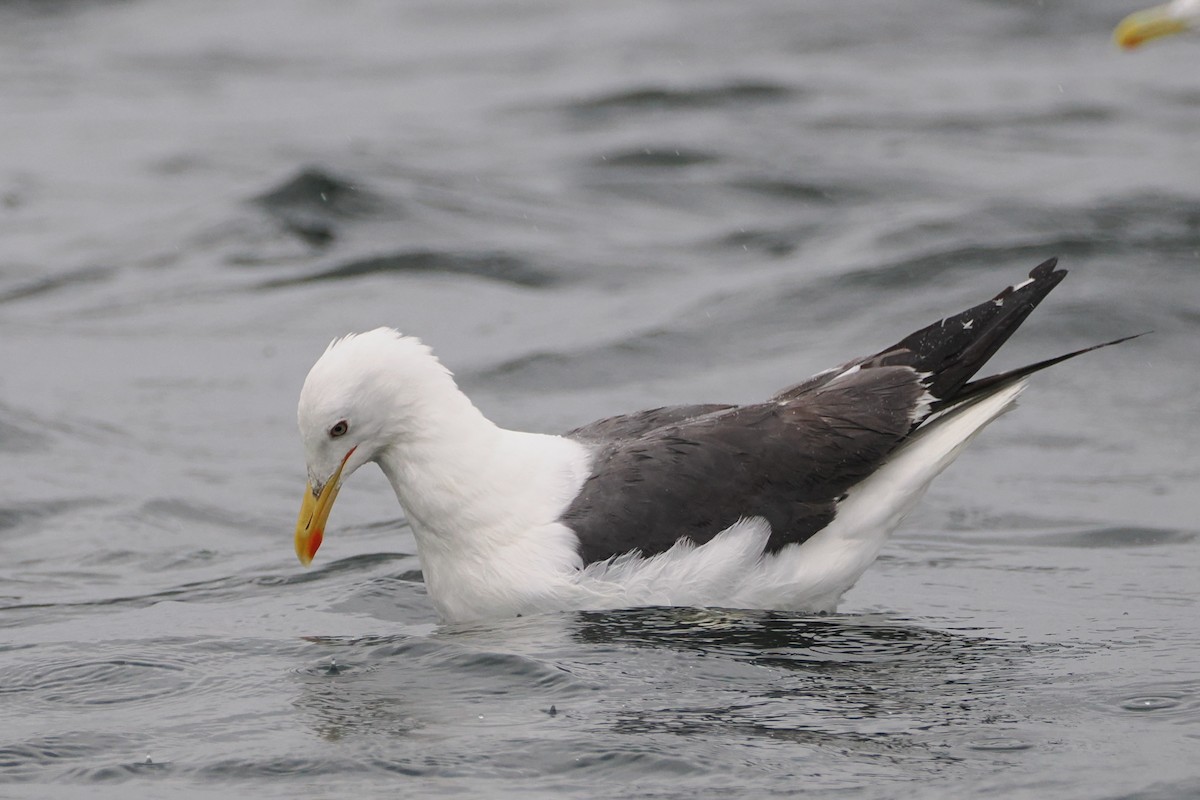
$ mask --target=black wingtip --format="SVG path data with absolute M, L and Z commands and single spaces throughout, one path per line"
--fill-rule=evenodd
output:
M 997 305 L 1001 305 L 1011 297 L 1019 293 L 1035 296 L 1030 307 L 1029 312 L 1055 287 L 1065 278 L 1068 273 L 1067 269 L 1057 269 L 1058 257 L 1052 257 L 1032 269 L 1028 274 L 1028 280 L 1007 287 L 994 297 L 991 302 Z
M 1029 277 L 1035 279 L 1041 279 L 1053 273 L 1058 263 L 1058 257 L 1056 256 L 1048 259 L 1036 267 L 1029 273 Z M 1065 270 L 1057 270 L 1064 276 L 1067 271 Z
M 1028 279 L 1007 287 L 992 298 L 958 314 L 947 317 L 909 335 L 895 345 L 867 360 L 883 365 L 906 365 L 928 374 L 926 384 L 931 394 L 939 401 L 950 402 L 1016 330 L 1035 308 L 1066 277 L 1066 270 L 1057 269 L 1057 257 L 1042 262 L 1028 273 Z

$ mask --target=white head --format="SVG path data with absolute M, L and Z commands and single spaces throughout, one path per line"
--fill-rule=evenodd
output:
M 308 483 L 296 530 L 296 554 L 307 566 L 321 544 L 325 523 L 341 483 L 366 462 L 378 461 L 389 449 L 430 435 L 430 424 L 449 407 L 465 401 L 448 372 L 421 341 L 385 327 L 349 336 L 333 341 L 309 372 L 299 397 L 298 422 L 307 461 Z

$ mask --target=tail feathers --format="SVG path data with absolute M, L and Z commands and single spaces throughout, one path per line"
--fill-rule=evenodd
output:
M 1077 350 L 1052 358 L 967 383 L 952 399 L 934 402 L 931 411 L 936 412 L 948 406 L 953 406 L 995 392 L 1032 374 L 1088 352 L 1122 343 L 1146 335 L 1149 331 L 1126 336 Z

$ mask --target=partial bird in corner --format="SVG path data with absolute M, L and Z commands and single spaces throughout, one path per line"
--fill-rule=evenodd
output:
M 517 432 L 492 424 L 459 389 L 449 372 L 418 339 L 384 328 L 336 339 L 316 362 L 301 389 L 298 414 L 309 479 L 295 533 L 295 552 L 306 566 L 315 556 L 340 484 L 362 465 L 375 461 L 389 480 L 413 530 L 427 590 L 442 619 L 451 622 L 546 611 L 664 605 L 830 611 L 875 559 L 888 537 L 934 479 L 986 425 L 1012 407 L 1033 374 L 1077 355 L 1133 338 L 1129 336 L 979 379 L 973 377 L 1067 273 L 1051 259 L 989 300 L 916 331 L 888 348 L 820 373 L 757 403 L 670 406 L 602 419 L 561 435 Z
M 1135 12 L 1123 19 L 1114 30 L 1114 41 L 1123 49 L 1134 49 L 1149 41 L 1176 34 L 1200 31 L 1200 0 L 1173 0 L 1167 3 Z

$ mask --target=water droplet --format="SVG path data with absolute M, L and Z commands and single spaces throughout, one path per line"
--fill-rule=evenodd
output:
M 1120 703 L 1120 707 L 1125 710 L 1134 711 L 1151 711 L 1162 710 L 1176 707 L 1180 704 L 1180 700 L 1176 698 L 1164 696 L 1146 696 L 1140 697 L 1128 698 Z

